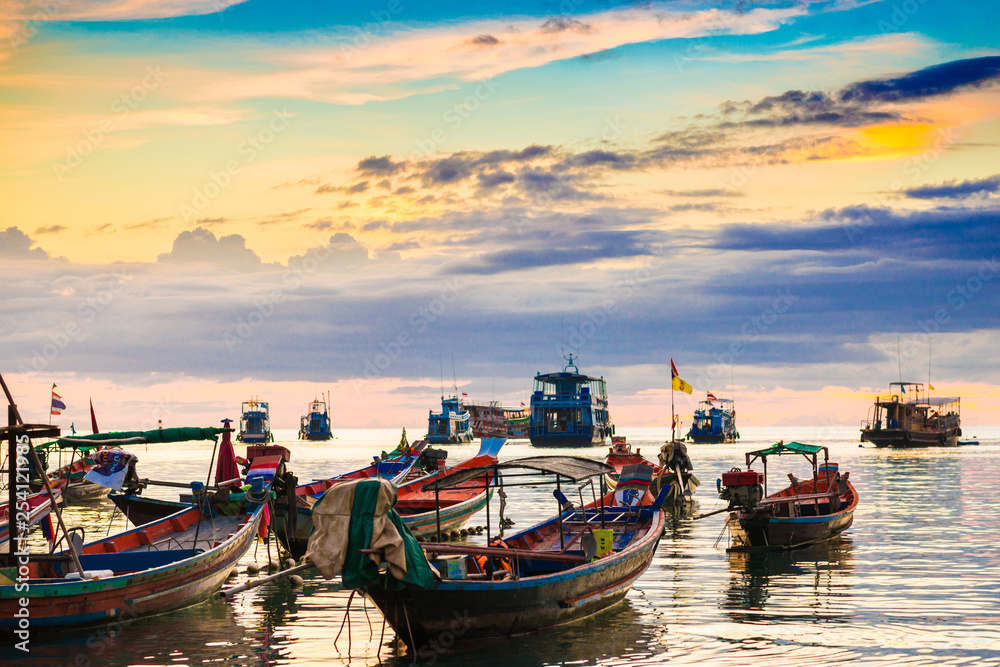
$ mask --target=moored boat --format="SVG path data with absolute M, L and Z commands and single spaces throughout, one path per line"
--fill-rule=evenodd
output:
M 779 548 L 795 548 L 823 541 L 837 536 L 852 525 L 854 512 L 858 503 L 858 494 L 849 479 L 850 472 L 840 472 L 838 464 L 829 461 L 829 450 L 825 447 L 794 442 L 786 443 L 780 442 L 765 449 L 749 452 L 745 456 L 747 471 L 736 468 L 724 474 L 717 483 L 720 498 L 729 502 L 727 524 L 732 540 L 731 550 Z M 812 478 L 800 480 L 789 472 L 790 486 L 769 495 L 767 489 L 767 460 L 769 456 L 779 456 L 787 454 L 801 455 L 811 462 Z M 763 472 L 753 471 L 750 466 L 758 459 L 762 460 Z M 819 463 L 819 453 L 823 453 L 823 464 Z
M 473 442 L 473 431 L 471 425 L 470 412 L 465 408 L 462 398 L 455 395 L 446 397 L 442 395 L 441 400 L 441 411 L 436 414 L 433 410 L 429 410 L 428 423 L 428 431 L 425 439 L 430 444 L 456 444 Z
M 877 447 L 903 447 L 958 446 L 962 431 L 960 425 L 960 397 L 929 397 L 922 383 L 910 382 L 890 383 L 888 396 L 877 396 L 866 420 L 862 422 L 860 441 L 873 443 Z
M 485 402 L 463 402 L 471 416 L 470 421 L 474 438 L 491 437 L 504 437 L 508 439 L 525 439 L 529 437 L 529 412 L 524 406 L 523 401 L 520 408 L 503 406 L 499 401 Z
M 332 436 L 331 421 L 327 402 L 318 397 L 311 403 L 307 414 L 302 417 L 300 421 L 299 439 L 303 440 L 318 441 L 330 440 Z
M 50 542 L 54 534 L 50 517 L 52 506 L 51 498 L 47 492 L 44 491 L 27 495 L 23 501 L 19 501 L 19 505 L 27 502 L 27 512 L 16 512 L 15 515 L 25 513 L 27 519 L 18 519 L 26 529 L 41 524 L 43 531 Z M 0 554 L 10 554 L 9 504 L 0 505 Z M 60 498 L 60 490 L 54 489 L 54 496 L 58 502 Z
M 270 428 L 268 403 L 255 398 L 248 401 L 243 402 L 240 424 L 240 432 L 236 440 L 249 444 L 257 444 L 273 442 L 274 438 Z
M 294 513 L 287 496 L 277 499 L 274 518 L 276 534 L 282 546 L 294 558 L 299 559 L 305 552 L 309 537 L 313 531 L 312 508 L 325 492 L 337 485 L 353 480 L 372 478 L 383 478 L 399 485 L 417 469 L 426 445 L 425 441 L 418 440 L 411 445 L 405 442 L 405 435 L 399 447 L 375 460 L 368 466 L 325 479 L 297 485 L 294 490 Z
M 664 514 L 648 491 L 640 488 L 630 495 L 630 504 L 622 504 L 625 490 L 604 494 L 584 507 L 572 507 L 562 497 L 554 517 L 488 545 L 425 543 L 419 546 L 439 575 L 409 585 L 375 569 L 366 577 L 344 571 L 344 580 L 355 581 L 417 658 L 424 658 L 441 651 L 494 639 L 530 634 L 584 618 L 618 604 L 650 563 L 663 531 Z M 455 473 L 438 479 L 431 490 L 441 493 L 467 484 L 479 475 L 516 469 L 543 474 L 542 479 L 569 485 L 610 472 L 608 465 L 577 457 L 557 456 L 520 459 Z M 367 545 L 350 542 L 347 548 L 372 553 Z M 517 484 L 539 484 L 538 479 L 526 478 Z M 315 561 L 313 544 L 309 555 Z
M 692 424 L 686 436 L 691 441 L 695 443 L 731 443 L 740 438 L 735 423 L 735 409 L 732 399 L 717 399 L 709 392 L 706 400 L 700 402 L 694 413 Z
M 536 373 L 533 390 L 530 400 L 530 441 L 533 446 L 557 446 L 586 447 L 603 444 L 615 431 L 609 416 L 606 386 L 603 377 L 596 378 L 581 374 L 574 362 L 574 355 L 569 353 L 564 371 L 546 374 Z
M 251 488 L 244 493 L 232 494 L 226 499 L 203 495 L 203 486 L 198 482 L 191 484 L 199 498 L 197 505 L 185 508 L 163 519 L 82 545 L 78 549 L 82 572 L 76 570 L 68 551 L 58 552 L 43 560 L 30 560 L 27 578 L 14 566 L 0 570 L 0 626 L 17 627 L 17 610 L 28 606 L 32 627 L 61 626 L 108 622 L 116 618 L 133 618 L 186 607 L 206 599 L 219 589 L 258 534 L 272 479 L 282 465 L 281 457 L 255 458 L 250 473 Z
M 675 505 L 693 502 L 692 494 L 701 483 L 692 471 L 692 465 L 684 444 L 678 441 L 668 442 L 661 446 L 658 456 L 658 464 L 654 464 L 641 455 L 640 448 L 634 451 L 624 436 L 612 436 L 612 444 L 604 462 L 615 470 L 606 474 L 606 483 L 610 489 L 616 488 L 622 475 L 630 466 L 645 465 L 653 467 L 654 471 L 650 490 L 654 496 L 659 495 L 660 489 L 667 488 L 665 501 Z

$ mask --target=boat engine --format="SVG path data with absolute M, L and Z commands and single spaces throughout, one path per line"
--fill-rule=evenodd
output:
M 742 471 L 738 468 L 734 468 L 729 472 L 723 474 L 721 479 L 717 480 L 717 487 L 721 499 L 729 501 L 729 508 L 740 507 L 751 507 L 757 505 L 763 498 L 763 474 L 752 470 Z

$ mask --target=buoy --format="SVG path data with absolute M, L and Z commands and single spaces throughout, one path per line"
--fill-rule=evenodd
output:
M 289 584 L 293 587 L 298 587 L 302 586 L 304 581 L 302 577 L 296 574 L 293 574 L 288 577 Z
M 284 561 L 285 568 L 291 568 L 295 566 L 296 564 L 295 560 L 291 558 L 289 558 Z
M 247 565 L 246 572 L 249 575 L 256 575 L 259 573 L 260 569 L 256 564 Z

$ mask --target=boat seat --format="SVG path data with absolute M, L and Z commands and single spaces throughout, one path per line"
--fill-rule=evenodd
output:
M 143 545 L 151 545 L 154 543 L 152 539 L 149 535 L 145 530 L 140 530 L 136 532 L 138 538 L 138 542 Z

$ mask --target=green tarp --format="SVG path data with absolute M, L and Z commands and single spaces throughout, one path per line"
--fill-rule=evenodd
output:
M 815 454 L 825 447 L 794 442 L 789 443 L 777 443 L 768 448 L 761 450 L 746 453 L 748 457 L 765 457 L 771 455 L 786 453 Z
M 104 445 L 113 444 L 109 441 L 133 440 L 135 444 L 150 443 L 168 443 L 205 440 L 214 440 L 226 429 L 215 427 L 179 427 L 139 431 L 109 432 L 61 438 L 38 446 L 39 449 L 57 447 L 66 448 L 73 447 L 82 451 L 88 451 Z M 114 444 L 131 444 L 118 442 Z
M 408 585 L 427 589 L 433 584 L 433 573 L 420 545 L 403 523 L 394 508 L 388 511 L 387 516 L 396 528 L 403 541 L 406 563 L 406 574 L 400 581 L 386 573 L 380 575 L 380 568 L 368 554 L 359 553 L 359 549 L 368 548 L 372 541 L 374 525 L 373 519 L 379 494 L 380 484 L 376 478 L 359 482 L 356 488 L 353 501 L 346 554 L 341 576 L 344 588 L 353 589 L 376 583 L 390 590 L 400 590 Z

